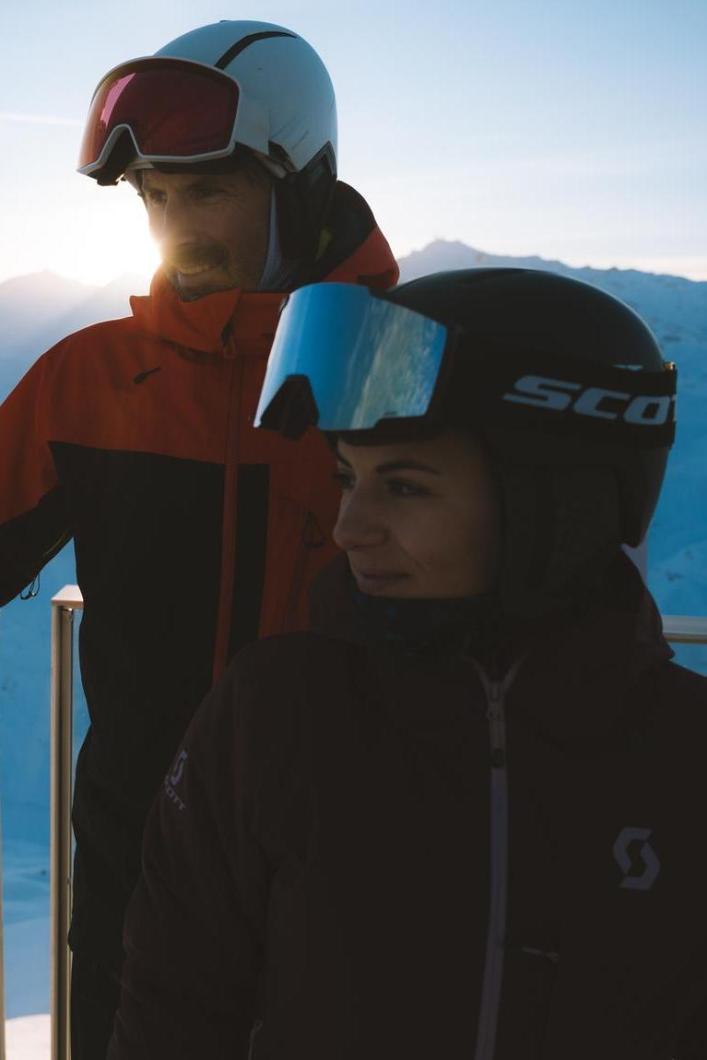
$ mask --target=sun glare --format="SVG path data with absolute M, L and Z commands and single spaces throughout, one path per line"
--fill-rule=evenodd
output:
M 110 195 L 113 189 L 101 189 L 107 192 L 100 201 L 95 201 L 76 214 L 76 222 L 67 224 L 66 214 L 47 235 L 45 243 L 47 254 L 47 267 L 60 274 L 90 285 L 101 286 L 127 274 L 148 280 L 158 266 L 160 259 L 157 249 L 149 234 L 144 209 L 136 196 Z

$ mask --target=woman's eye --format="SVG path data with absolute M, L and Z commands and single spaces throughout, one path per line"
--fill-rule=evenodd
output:
M 429 490 L 418 484 L 404 480 L 392 479 L 386 479 L 384 483 L 386 488 L 391 495 L 403 498 L 424 496 L 429 495 Z M 355 487 L 355 477 L 350 471 L 339 470 L 333 473 L 332 477 L 342 491 L 349 491 Z
M 403 480 L 391 479 L 387 479 L 387 485 L 390 492 L 397 496 L 406 497 L 422 496 L 430 494 L 428 490 L 417 484 Z

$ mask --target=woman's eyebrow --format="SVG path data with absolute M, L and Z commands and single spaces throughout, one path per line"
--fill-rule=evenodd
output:
M 380 465 L 375 469 L 377 474 L 383 474 L 395 471 L 408 470 L 412 470 L 425 472 L 437 475 L 441 475 L 440 471 L 422 462 L 409 458 L 404 458 L 384 463 Z M 339 462 L 350 468 L 350 463 L 337 449 L 336 456 Z
M 439 470 L 432 467 L 419 461 L 408 458 L 387 462 L 378 466 L 375 471 L 380 474 L 404 470 L 411 470 L 425 472 L 437 475 L 442 474 Z

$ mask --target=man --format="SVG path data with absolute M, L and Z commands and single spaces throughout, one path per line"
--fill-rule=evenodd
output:
M 250 427 L 283 292 L 320 278 L 386 288 L 397 280 L 398 268 L 364 201 L 336 178 L 336 114 L 332 84 L 316 52 L 293 32 L 263 22 L 220 22 L 185 34 L 153 56 L 124 64 L 104 77 L 94 95 L 81 150 L 80 171 L 107 185 L 125 177 L 138 189 L 164 260 L 147 297 L 131 299 L 132 317 L 91 327 L 65 339 L 38 361 L 3 405 L 0 415 L 0 602 L 11 600 L 73 535 L 84 608 L 80 639 L 81 664 L 91 723 L 77 766 L 74 824 L 77 844 L 72 928 L 72 1047 L 74 1060 L 104 1056 L 118 996 L 123 912 L 139 871 L 144 816 L 194 710 L 231 655 L 256 636 L 303 627 L 307 585 L 329 554 L 328 533 L 337 504 L 325 449 L 316 438 L 298 448 Z

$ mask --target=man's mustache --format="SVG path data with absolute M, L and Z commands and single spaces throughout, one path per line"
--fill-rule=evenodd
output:
M 225 264 L 228 258 L 228 251 L 224 246 L 217 244 L 185 244 L 165 251 L 163 255 L 164 264 L 178 271 L 187 269 L 213 267 Z

